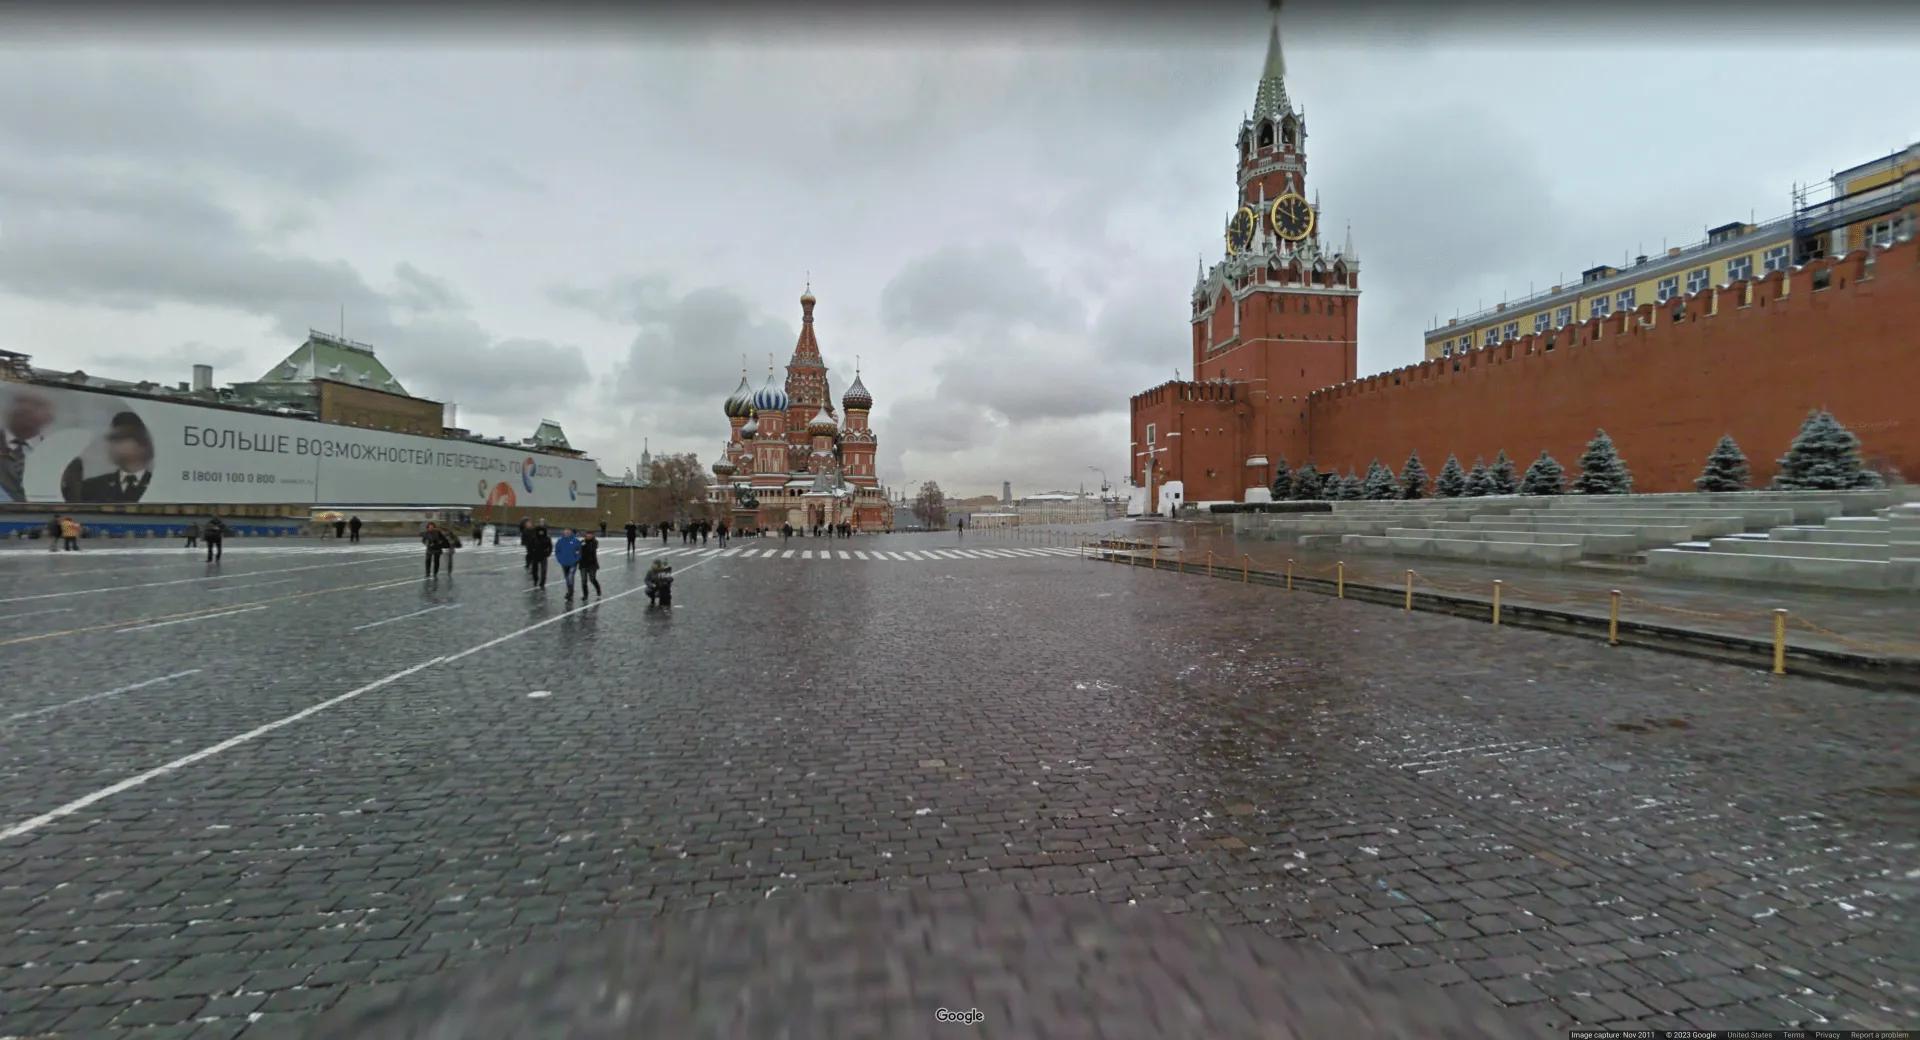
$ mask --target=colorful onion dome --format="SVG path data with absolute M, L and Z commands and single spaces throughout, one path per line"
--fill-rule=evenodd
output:
M 842 402 L 843 408 L 850 411 L 857 410 L 870 410 L 873 402 L 872 397 L 857 373 L 856 378 L 843 396 Z
M 770 373 L 767 383 L 754 393 L 751 399 L 751 405 L 755 411 L 771 411 L 784 412 L 788 407 L 788 398 L 786 392 L 775 380 L 774 374 Z
M 746 375 L 744 373 L 736 390 L 724 403 L 725 414 L 730 418 L 748 418 L 753 414 L 752 391 Z
M 812 419 L 809 423 L 807 429 L 808 434 L 814 436 L 833 436 L 837 434 L 839 427 L 835 419 L 822 408 Z
M 733 474 L 736 470 L 735 464 L 728 460 L 723 458 L 713 463 L 711 468 L 716 475 L 725 476 Z

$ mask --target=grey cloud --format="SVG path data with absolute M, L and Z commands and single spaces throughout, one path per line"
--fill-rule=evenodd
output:
M 540 339 L 511 338 L 495 340 L 485 330 L 465 319 L 429 319 L 392 327 L 388 340 L 394 347 L 380 351 L 383 358 L 413 393 L 459 404 L 463 414 L 479 414 L 531 426 L 531 421 L 564 407 L 569 397 L 589 384 L 593 377 L 580 348 Z
M 417 313 L 465 310 L 466 303 L 447 281 L 425 273 L 410 263 L 402 262 L 395 268 L 395 276 L 400 286 L 395 302 Z
M 374 161 L 350 141 L 312 125 L 296 115 L 225 99 L 188 61 L 150 54 L 107 54 L 60 49 L 45 53 L 8 52 L 0 66 L 0 144 L 48 159 L 116 162 L 151 168 L 236 171 L 311 191 L 337 191 L 368 172 Z
M 902 399 L 888 413 L 904 416 L 906 421 L 891 423 L 882 428 L 882 451 L 896 460 L 906 452 L 944 455 L 962 451 L 988 443 L 997 428 L 983 407 L 944 394 L 915 396 Z
M 1063 292 L 1012 243 L 1000 242 L 981 245 L 953 244 L 909 264 L 881 290 L 880 317 L 889 331 L 907 336 L 970 333 L 986 336 L 1001 335 L 1021 325 L 1050 330 L 1074 329 L 1085 325 L 1084 306 Z
M 100 362 L 134 374 L 134 378 L 155 378 L 165 372 L 186 372 L 194 364 L 207 364 L 214 368 L 217 376 L 227 368 L 244 365 L 248 359 L 245 351 L 196 341 L 190 341 L 162 347 L 143 348 L 136 352 L 122 350 L 97 352 L 92 356 Z M 257 373 L 247 372 L 241 378 L 250 378 Z

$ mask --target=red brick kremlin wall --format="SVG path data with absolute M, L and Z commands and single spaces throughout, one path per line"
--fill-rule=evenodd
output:
M 1865 251 L 1672 301 L 1319 390 L 1306 400 L 1310 452 L 1318 468 L 1362 471 L 1376 457 L 1397 471 L 1414 449 L 1431 473 L 1452 453 L 1467 467 L 1504 449 L 1522 470 L 1544 448 L 1571 471 L 1596 428 L 1608 431 L 1633 475 L 1637 492 L 1689 491 L 1719 436 L 1731 434 L 1749 458 L 1756 486 L 1769 480 L 1809 409 L 1825 408 L 1862 438 L 1864 458 L 1889 462 L 1911 481 L 1920 481 L 1920 241 L 1875 252 L 1869 267 Z

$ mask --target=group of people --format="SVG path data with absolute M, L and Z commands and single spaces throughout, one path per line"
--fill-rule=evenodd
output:
M 594 594 L 605 596 L 597 577 L 600 564 L 598 553 L 599 540 L 594 531 L 577 532 L 572 528 L 563 528 L 559 538 L 553 538 L 545 522 L 522 521 L 521 539 L 525 552 L 525 568 L 532 583 L 538 587 L 546 587 L 550 560 L 561 566 L 566 587 L 566 599 L 574 597 L 577 576 L 583 600 Z
M 333 521 L 332 526 L 335 539 L 348 537 L 351 543 L 359 543 L 363 523 L 361 519 L 356 515 L 348 519 Z
M 227 526 L 218 516 L 210 517 L 204 528 L 199 522 L 190 522 L 184 530 L 185 547 L 191 549 L 205 541 L 208 563 L 221 559 Z M 49 519 L 46 531 L 50 551 L 79 551 L 84 528 L 78 520 L 68 515 L 55 515 Z

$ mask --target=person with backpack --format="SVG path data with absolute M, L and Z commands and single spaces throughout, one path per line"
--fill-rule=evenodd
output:
M 447 532 L 440 529 L 436 524 L 429 522 L 421 537 L 426 550 L 425 571 L 424 577 L 436 577 L 440 570 L 442 554 L 451 547 Z
M 565 597 L 570 600 L 574 594 L 575 570 L 579 562 L 581 553 L 581 540 L 572 528 L 567 528 L 553 546 L 553 555 L 555 560 L 562 568 L 566 589 Z

